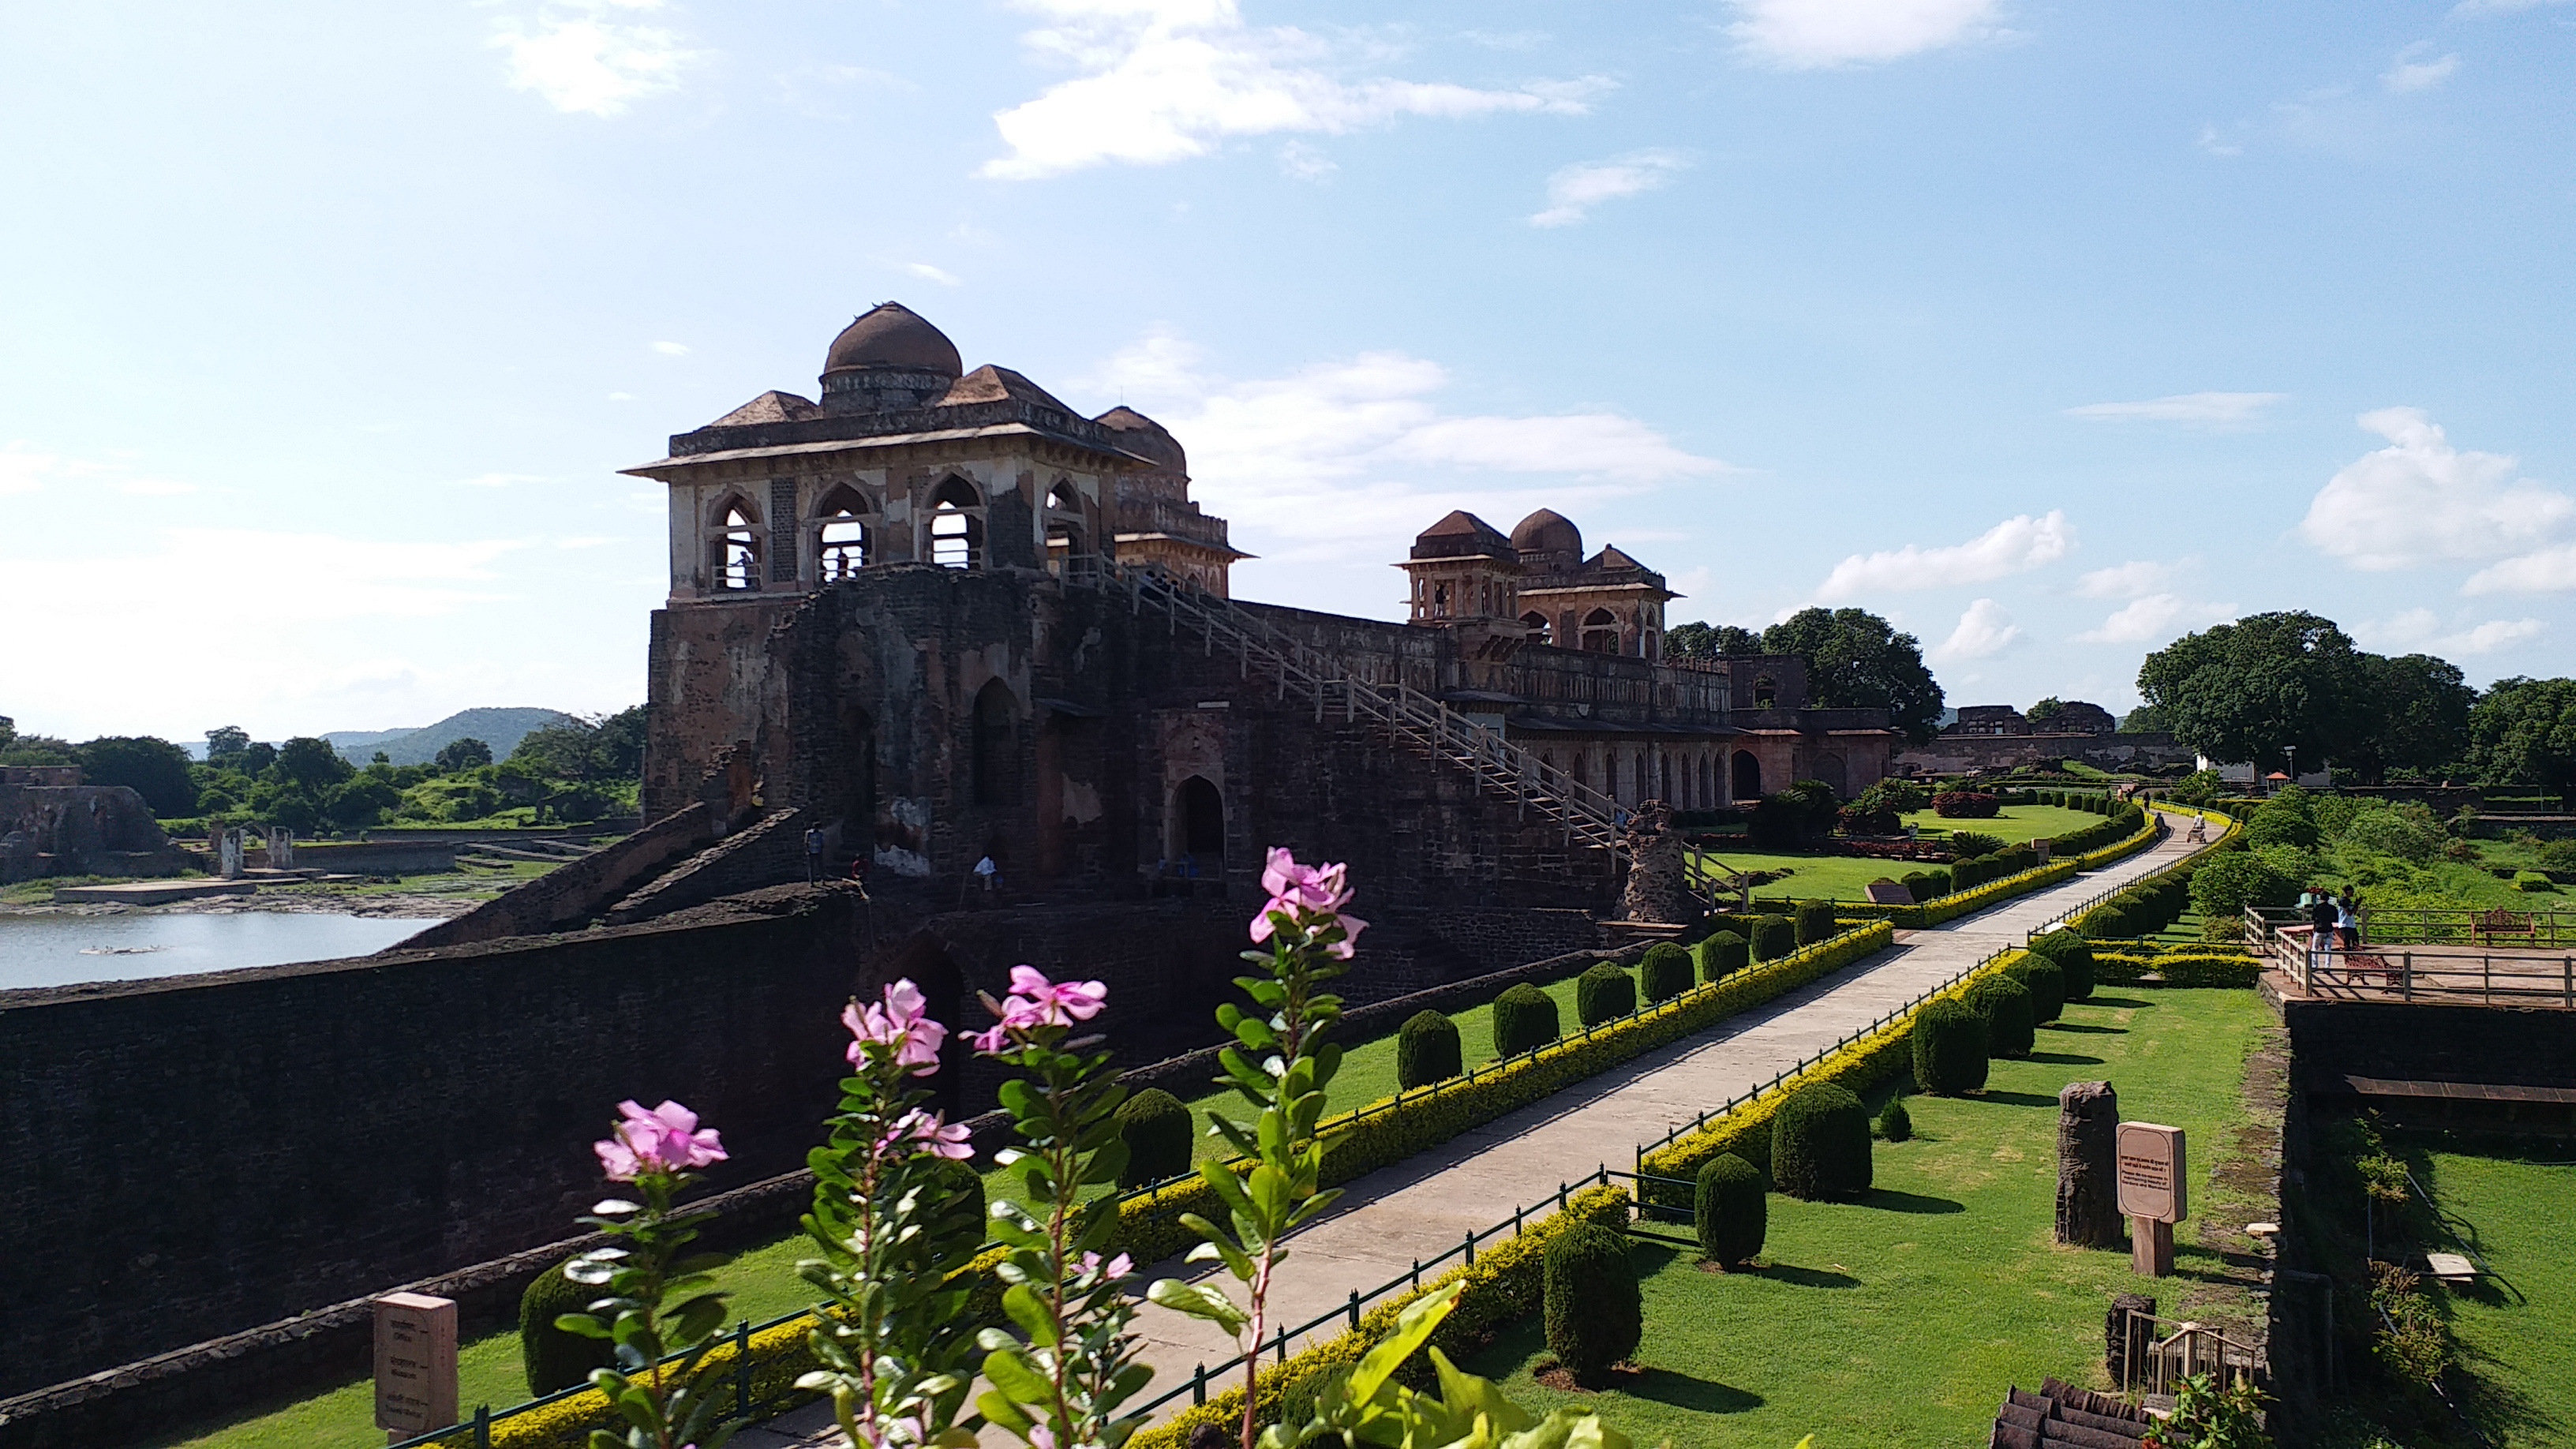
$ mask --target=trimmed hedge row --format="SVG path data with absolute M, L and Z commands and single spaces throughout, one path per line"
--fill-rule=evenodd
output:
M 1798 1091 L 1818 1083 L 1831 1083 L 1857 1095 L 1910 1071 L 1914 1022 L 1933 1001 L 1956 1001 L 2018 960 L 2022 952 L 2012 952 L 1983 966 L 1877 1030 L 1834 1053 L 1774 1089 L 1766 1090 L 1673 1142 L 1643 1155 L 1640 1171 L 1649 1176 L 1694 1182 L 1701 1165 L 1730 1152 L 1768 1172 L 1773 1121 L 1783 1103 Z M 1657 1184 L 1644 1195 L 1655 1207 L 1677 1213 L 1692 1209 L 1690 1188 Z
M 1456 1306 L 1428 1341 L 1455 1359 L 1490 1340 L 1501 1329 L 1540 1312 L 1544 1303 L 1545 1253 L 1555 1238 L 1583 1226 L 1623 1231 L 1629 1218 L 1630 1195 L 1620 1187 L 1592 1187 L 1572 1196 L 1566 1209 L 1516 1236 L 1479 1250 L 1474 1264 L 1457 1267 L 1416 1289 L 1391 1296 L 1364 1314 L 1359 1327 L 1260 1372 L 1256 1381 L 1258 1415 L 1275 1421 L 1292 1397 L 1319 1389 L 1333 1374 L 1345 1371 L 1394 1330 L 1403 1307 L 1454 1282 L 1463 1284 Z M 1192 1434 L 1204 1424 L 1227 1430 L 1242 1422 L 1243 1398 L 1239 1369 L 1227 1377 L 1236 1385 L 1128 1439 L 1129 1449 L 1186 1449 Z M 1155 1393 L 1167 1392 L 1176 1384 L 1153 1384 Z
M 2214 952 L 2183 952 L 2155 955 L 2098 952 L 2093 956 L 2099 981 L 2109 984 L 2134 984 L 2152 971 L 2168 986 L 2249 988 L 2259 981 L 2265 962 L 2245 955 Z

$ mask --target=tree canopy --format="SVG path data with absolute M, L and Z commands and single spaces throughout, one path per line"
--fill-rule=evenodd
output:
M 2064 712 L 2064 706 L 2061 700 L 2052 695 L 2039 700 L 2025 712 L 2025 720 L 2034 725 L 2058 718 Z
M 2527 783 L 2565 799 L 2576 782 L 2576 679 L 2534 679 L 2516 676 L 2495 683 L 2468 713 L 2469 755 L 2481 778 L 2494 783 Z
M 1669 656 L 1692 658 L 1713 658 L 1723 655 L 1745 655 L 1762 653 L 1761 638 L 1754 631 L 1732 624 L 1712 626 L 1704 621 L 1677 625 L 1665 633 L 1664 652 Z
M 1896 630 L 1886 619 L 1859 608 L 1826 609 L 1812 606 L 1762 631 L 1760 652 L 1800 657 L 1807 662 L 1809 702 L 1817 707 L 1886 709 L 1893 725 L 1917 744 L 1938 734 L 1944 693 L 1923 662 L 1918 639 Z
M 2369 728 L 2344 757 L 2364 783 L 2384 783 L 2392 771 L 2420 776 L 2435 775 L 2464 761 L 2469 755 L 2471 710 L 2478 697 L 2458 666 L 2432 655 L 2412 654 L 2391 657 L 2360 655 Z
M 441 772 L 450 772 L 493 764 L 493 753 L 489 744 L 483 740 L 471 737 L 461 737 L 442 747 L 435 756 L 433 763 Z
M 191 760 L 181 747 L 157 737 L 99 737 L 79 746 L 78 753 L 84 783 L 134 788 L 156 816 L 189 815 L 195 808 L 198 792 L 190 772 Z
M 272 767 L 276 774 L 317 795 L 328 787 L 350 777 L 355 770 L 327 740 L 314 737 L 293 737 L 279 746 Z
M 2280 769 L 2293 748 L 2315 767 L 2344 754 L 2369 732 L 2366 673 L 2351 639 L 2331 621 L 2302 610 L 2255 615 L 2188 635 L 2146 656 L 2138 676 L 2139 692 L 2181 742 L 2222 763 L 2248 761 L 2263 769 Z

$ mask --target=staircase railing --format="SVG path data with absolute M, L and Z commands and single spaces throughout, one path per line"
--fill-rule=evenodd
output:
M 1063 576 L 1068 583 L 1126 592 L 1133 613 L 1150 604 L 1167 614 L 1176 636 L 1184 627 L 1201 633 L 1208 655 L 1222 647 L 1236 654 L 1247 679 L 1257 664 L 1284 701 L 1292 692 L 1310 701 L 1318 723 L 1337 707 L 1347 724 L 1365 720 L 1401 745 L 1468 771 L 1482 784 L 1514 800 L 1520 810 L 1560 824 L 1570 844 L 1618 853 L 1623 810 L 1613 798 L 1401 680 L 1387 685 L 1361 678 L 1339 654 L 1307 644 L 1231 601 L 1153 570 L 1124 566 L 1111 559 L 1066 559 Z

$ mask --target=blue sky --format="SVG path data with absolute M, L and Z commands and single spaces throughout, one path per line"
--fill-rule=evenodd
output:
M 2044 4 L 2023 0 L 1724 0 L 1661 6 L 1168 0 L 486 4 L 10 7 L 0 14 L 0 197 L 0 713 L 60 735 L 389 728 L 488 703 L 607 711 L 642 698 L 646 619 L 663 591 L 661 499 L 616 471 L 769 387 L 811 393 L 826 342 L 851 315 L 893 297 L 1088 412 L 1128 401 L 1175 429 L 1209 510 L 1234 519 L 1243 596 L 1394 617 L 1409 535 L 1460 505 L 1504 527 L 1543 504 L 1665 570 L 1686 595 L 1671 617 L 1759 624 L 1810 601 L 1866 605 L 1920 636 L 1954 705 L 2063 695 L 2127 706 L 2140 654 L 2191 627 L 2256 609 L 2314 608 L 2378 649 L 2442 651 L 2477 678 L 2566 672 L 2576 586 L 2576 4 Z

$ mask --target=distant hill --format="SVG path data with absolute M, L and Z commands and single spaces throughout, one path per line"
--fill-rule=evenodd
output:
M 463 738 L 478 738 L 491 747 L 495 760 L 506 758 L 526 734 L 548 725 L 573 721 L 573 716 L 552 709 L 487 707 L 464 710 L 428 726 L 408 730 L 331 732 L 324 735 L 344 758 L 363 766 L 380 750 L 396 765 L 427 764 L 448 744 Z

